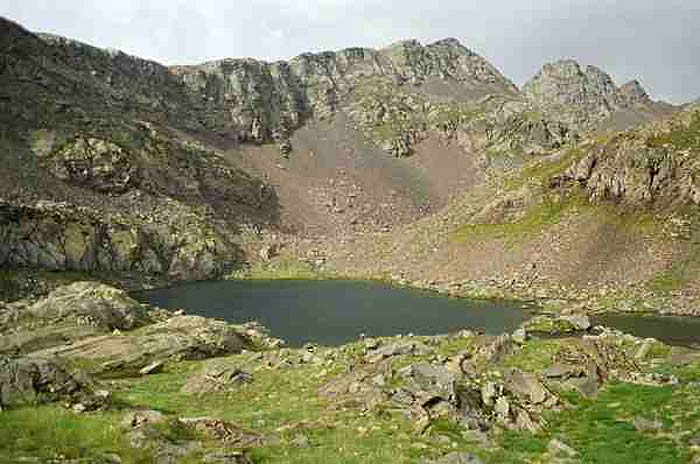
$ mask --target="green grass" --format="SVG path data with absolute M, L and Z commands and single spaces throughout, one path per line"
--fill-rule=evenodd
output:
M 696 111 L 692 113 L 689 123 L 685 124 L 681 122 L 673 124 L 668 132 L 651 136 L 647 140 L 647 146 L 654 148 L 662 148 L 670 146 L 677 150 L 700 150 L 700 111 Z
M 542 340 L 534 340 L 527 343 L 514 353 L 506 357 L 501 364 L 505 367 L 517 367 L 524 370 L 537 372 L 550 367 L 552 358 L 561 348 L 567 344 L 567 339 L 544 339 Z
M 389 410 L 365 412 L 356 408 L 335 408 L 333 400 L 326 400 L 317 394 L 317 389 L 334 376 L 340 374 L 349 359 L 344 358 L 330 367 L 310 365 L 287 369 L 261 370 L 254 371 L 254 381 L 227 393 L 217 393 L 198 396 L 185 393 L 181 390 L 187 378 L 202 366 L 196 362 L 184 362 L 171 366 L 161 374 L 115 382 L 115 399 L 130 406 L 155 408 L 173 416 L 204 416 L 233 421 L 241 426 L 277 436 L 279 443 L 252 450 L 252 456 L 256 463 L 278 462 L 293 463 L 325 463 L 329 462 L 358 463 L 373 462 L 408 463 L 428 454 L 437 456 L 449 451 L 454 446 L 475 448 L 464 436 L 458 435 L 436 446 L 430 436 L 416 436 L 414 424 L 399 413 Z M 301 433 L 309 439 L 310 447 L 294 447 L 293 441 Z M 354 357 L 360 353 L 351 344 L 345 356 Z M 247 354 L 230 357 L 245 366 Z M 434 434 L 444 434 L 437 430 Z
M 544 197 L 540 203 L 529 208 L 521 219 L 513 222 L 468 224 L 461 227 L 452 235 L 452 240 L 458 243 L 466 243 L 482 239 L 503 239 L 513 243 L 538 233 L 548 226 L 558 224 L 567 213 L 591 208 L 587 200 L 583 195 L 574 195 L 565 198 L 551 197 Z
M 493 447 L 485 448 L 466 430 L 456 422 L 442 419 L 433 421 L 425 431 L 388 405 L 367 411 L 355 406 L 346 407 L 318 395 L 319 388 L 357 363 L 363 352 L 362 343 L 358 342 L 337 349 L 332 363 L 304 364 L 290 368 L 268 369 L 250 353 L 230 356 L 226 360 L 252 373 L 254 380 L 225 392 L 197 395 L 183 392 L 182 388 L 190 377 L 203 369 L 202 361 L 186 361 L 167 365 L 163 372 L 147 376 L 108 381 L 117 408 L 150 408 L 159 410 L 171 417 L 206 417 L 223 419 L 277 438 L 276 442 L 250 451 L 255 463 L 415 463 L 426 457 L 436 457 L 455 450 L 472 452 L 488 463 L 551 462 L 546 448 L 550 440 L 556 438 L 577 449 L 582 463 L 681 463 L 690 461 L 689 435 L 700 429 L 700 389 L 690 386 L 657 388 L 611 383 L 592 399 L 583 399 L 571 392 L 562 395 L 569 408 L 561 412 L 546 412 L 546 427 L 538 433 L 505 430 L 494 432 Z M 118 453 L 125 463 L 152 462 L 150 455 L 130 448 L 119 428 L 121 410 L 76 415 L 57 405 L 11 410 L 0 413 L 0 461 L 29 456 L 95 459 L 107 453 Z M 554 354 L 571 341 L 564 339 L 551 340 L 530 340 L 520 349 L 492 368 L 500 370 L 512 367 L 538 372 L 549 365 Z M 449 355 L 470 347 L 473 340 L 441 338 L 435 347 L 436 354 Z M 192 438 L 192 430 L 166 425 L 159 430 L 162 439 L 173 442 Z M 684 367 L 661 366 L 660 371 L 669 370 L 686 381 L 700 376 L 700 368 L 696 363 Z M 664 425 L 660 431 L 640 432 L 632 425 L 635 417 L 658 420 Z M 431 356 L 405 356 L 396 359 L 392 366 L 395 372 L 407 363 L 424 362 Z M 216 442 L 204 440 L 205 451 L 193 454 L 183 462 L 196 462 L 201 453 L 221 447 Z M 297 447 L 294 440 L 302 434 L 310 446 Z M 657 350 L 656 355 L 668 358 L 669 350 Z
M 527 184 L 531 184 L 548 187 L 550 180 L 554 177 L 563 173 L 579 159 L 583 156 L 583 150 L 576 148 L 570 148 L 561 156 L 555 159 L 547 159 L 531 163 L 523 167 L 520 171 L 506 179 L 505 186 L 507 190 L 515 190 Z
M 685 424 L 680 423 L 678 416 L 685 409 L 682 403 L 689 397 L 677 394 L 673 388 L 648 387 L 625 384 L 613 384 L 603 390 L 594 399 L 583 399 L 571 394 L 567 399 L 573 402 L 571 408 L 560 413 L 547 413 L 548 426 L 542 431 L 535 434 L 517 431 L 505 431 L 498 438 L 499 448 L 490 454 L 487 462 L 509 463 L 530 462 L 550 462 L 546 452 L 549 441 L 555 437 L 572 447 L 579 453 L 575 462 L 595 464 L 663 463 L 672 464 L 690 462 L 690 454 L 686 448 L 680 447 L 674 439 L 680 430 L 693 430 L 693 421 L 685 418 Z M 663 425 L 659 432 L 638 431 L 632 422 L 635 417 L 659 420 Z
M 103 454 L 117 453 L 125 463 L 146 463 L 153 462 L 151 456 L 147 451 L 131 448 L 119 428 L 119 416 L 115 414 L 93 414 L 79 415 L 66 410 L 60 406 L 52 405 L 4 411 L 0 414 L 0 461 L 7 462 L 22 457 L 31 456 L 43 459 L 54 459 L 62 457 L 68 459 L 95 459 Z
M 613 384 L 598 394 L 599 396 L 591 400 L 581 399 L 576 408 L 562 413 L 556 417 L 551 418 L 553 431 L 567 438 L 570 445 L 578 449 L 584 462 L 606 464 L 638 462 L 671 463 L 687 462 L 688 456 L 683 453 L 670 438 L 651 432 L 639 432 L 631 422 L 635 416 L 661 420 L 665 427 L 672 422 L 668 408 L 674 397 L 673 388 L 648 387 L 625 384 Z

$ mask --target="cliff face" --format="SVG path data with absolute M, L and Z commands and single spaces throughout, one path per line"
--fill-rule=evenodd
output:
M 383 79 L 392 83 L 394 87 L 409 85 L 417 89 L 433 80 L 454 85 L 477 96 L 493 93 L 518 92 L 514 86 L 485 60 L 453 39 L 447 39 L 425 46 L 415 41 L 401 42 L 381 50 L 352 48 L 340 51 L 301 55 L 287 62 L 268 63 L 249 59 L 228 59 L 195 66 L 178 66 L 171 69 L 202 103 L 206 108 L 207 117 L 217 120 L 216 130 L 233 131 L 241 141 L 281 140 L 285 138 L 308 117 L 324 118 L 346 107 L 353 91 L 375 78 Z

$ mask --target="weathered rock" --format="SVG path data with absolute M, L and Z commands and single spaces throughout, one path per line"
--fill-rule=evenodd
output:
M 552 336 L 556 336 L 560 335 L 569 334 L 582 330 L 587 330 L 590 326 L 587 316 L 575 316 L 565 315 L 561 316 L 549 315 L 539 315 L 523 323 L 522 328 L 528 333 Z M 585 329 L 581 327 L 586 327 Z
M 365 356 L 365 360 L 370 363 L 375 363 L 387 358 L 409 354 L 414 355 L 427 354 L 432 351 L 430 348 L 422 343 L 415 341 L 395 341 L 385 345 L 381 345 L 377 348 L 368 351 Z
M 511 369 L 505 376 L 505 388 L 521 399 L 535 405 L 539 405 L 548 402 L 552 401 L 556 402 L 556 399 L 539 380 L 536 375 L 516 369 Z
M 84 375 L 70 372 L 55 360 L 36 358 L 16 358 L 0 357 L 0 407 L 11 407 L 61 401 L 73 404 L 81 404 L 83 410 L 94 409 L 104 406 L 109 399 L 109 394 L 96 394 L 91 381 Z
M 524 328 L 520 328 L 516 329 L 511 335 L 512 340 L 516 343 L 521 344 L 523 344 L 527 339 L 527 334 Z
M 231 422 L 203 417 L 197 418 L 183 418 L 177 419 L 180 423 L 188 427 L 224 444 L 229 447 L 238 448 L 249 448 L 263 445 L 275 440 L 271 437 L 267 437 L 260 433 L 245 429 Z
M 653 347 L 656 340 L 652 339 L 645 339 L 641 344 L 636 352 L 635 351 L 634 358 L 635 360 L 640 361 L 644 360 L 648 355 Z
M 513 341 L 509 334 L 505 334 L 494 338 L 486 338 L 479 343 L 472 349 L 462 353 L 458 354 L 456 358 L 447 362 L 458 364 L 463 372 L 469 375 L 477 375 L 484 367 L 498 362 L 513 350 Z
M 141 304 L 127 295 L 124 291 L 102 284 L 94 282 L 78 282 L 54 290 L 45 298 L 28 307 L 26 311 L 26 316 L 47 323 L 58 323 L 68 320 L 77 324 L 95 326 L 108 330 L 129 330 L 150 322 L 147 309 Z
M 226 360 L 214 360 L 206 363 L 201 372 L 193 375 L 187 382 L 183 388 L 185 392 L 199 394 L 227 390 L 248 383 L 253 382 L 253 375 L 241 369 L 237 366 Z
M 387 395 L 383 390 L 384 383 L 392 377 L 391 361 L 387 359 L 377 363 L 355 366 L 347 373 L 332 380 L 320 388 L 318 392 L 320 396 L 333 399 L 335 406 L 346 405 L 354 405 L 367 408 L 371 408 L 385 400 Z
M 49 159 L 44 161 L 49 165 L 49 171 L 59 179 L 103 192 L 122 193 L 130 188 L 138 185 L 139 177 L 138 167 L 133 164 L 133 157 L 120 146 L 110 141 L 94 138 L 77 137 L 70 143 L 66 144 Z
M 561 363 L 557 363 L 543 371 L 543 375 L 547 378 L 558 379 L 566 380 L 573 377 L 582 377 L 585 373 L 585 369 L 583 366 L 568 364 Z
M 572 324 L 573 328 L 580 331 L 585 331 L 591 328 L 591 324 L 590 319 L 586 314 L 570 314 L 559 316 L 564 320 Z
M 424 363 L 422 364 L 413 364 L 399 371 L 398 375 L 408 380 L 406 388 L 417 398 L 421 401 L 423 405 L 440 400 L 454 403 L 456 400 L 456 395 L 455 388 L 458 375 L 450 371 L 443 366 Z
M 523 86 L 523 91 L 527 98 L 547 113 L 568 124 L 582 128 L 595 127 L 616 111 L 629 109 L 639 104 L 651 103 L 638 82 L 634 81 L 618 88 L 608 74 L 598 68 L 589 65 L 584 68 L 572 60 L 561 60 L 543 66 L 539 73 Z
M 139 372 L 140 375 L 149 375 L 161 371 L 164 365 L 164 363 L 160 361 L 155 361 L 140 369 Z
M 187 315 L 173 317 L 165 321 L 143 327 L 135 331 L 118 334 L 112 334 L 85 339 L 68 346 L 47 349 L 44 353 L 66 358 L 81 359 L 93 359 L 103 361 L 100 365 L 93 368 L 95 372 L 118 371 L 129 373 L 136 373 L 145 366 L 157 360 L 164 362 L 173 360 L 196 359 L 203 359 L 237 353 L 250 346 L 250 342 L 237 328 L 223 321 L 205 318 L 200 316 Z
M 164 423 L 168 421 L 167 417 L 159 411 L 156 410 L 140 409 L 127 412 L 124 416 L 121 423 L 122 427 L 129 429 L 138 427 Z
M 549 453 L 555 457 L 558 456 L 562 456 L 566 458 L 574 458 L 578 456 L 578 452 L 570 446 L 563 442 L 557 439 L 552 439 L 548 444 L 548 449 Z
M 637 416 L 632 420 L 633 424 L 637 430 L 642 431 L 657 431 L 663 429 L 663 424 L 661 421 L 654 419 L 649 419 L 641 416 Z

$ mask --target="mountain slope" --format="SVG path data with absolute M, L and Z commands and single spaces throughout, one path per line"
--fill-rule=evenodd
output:
M 300 56 L 274 64 L 250 59 L 228 59 L 191 66 L 167 67 L 118 52 L 102 50 L 60 37 L 32 33 L 8 20 L 1 20 L 0 48 L 3 58 L 0 106 L 3 128 L 0 171 L 0 196 L 2 200 L 0 266 L 158 276 L 170 279 L 210 278 L 271 254 L 264 250 L 286 248 L 282 255 L 312 260 L 322 255 L 338 273 L 402 276 L 427 280 L 492 279 L 510 281 L 540 262 L 538 273 L 549 275 L 551 282 L 584 286 L 606 278 L 627 282 L 626 273 L 608 265 L 605 257 L 616 256 L 616 262 L 655 262 L 631 280 L 642 282 L 674 263 L 676 246 L 672 243 L 660 251 L 645 246 L 609 208 L 581 203 L 584 196 L 594 202 L 684 195 L 685 201 L 666 201 L 665 211 L 681 211 L 694 197 L 692 156 L 658 146 L 645 148 L 646 171 L 637 171 L 638 159 L 628 155 L 638 145 L 623 145 L 626 136 L 596 141 L 600 130 L 658 120 L 678 109 L 652 100 L 636 80 L 619 87 L 602 70 L 568 61 L 547 65 L 521 91 L 483 58 L 451 38 L 426 45 L 406 40 L 378 50 L 356 48 Z M 568 220 L 551 199 L 578 184 L 586 184 L 570 200 L 594 216 Z M 512 228 L 527 231 L 514 247 L 502 241 Z M 549 176 L 536 182 L 521 180 L 541 169 Z M 684 165 L 669 174 L 671 157 Z

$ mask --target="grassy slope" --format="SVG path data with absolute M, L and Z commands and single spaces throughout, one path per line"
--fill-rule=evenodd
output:
M 653 354 L 660 359 L 654 370 L 674 372 L 684 384 L 678 387 L 648 387 L 617 383 L 608 386 L 592 399 L 582 399 L 571 393 L 564 395 L 571 406 L 565 412 L 548 414 L 546 429 L 537 433 L 506 431 L 496 433 L 492 447 L 486 447 L 476 442 L 456 424 L 437 420 L 423 433 L 398 412 L 383 409 L 369 411 L 334 406 L 333 402 L 320 398 L 315 392 L 325 382 L 344 371 L 360 352 L 359 345 L 346 345 L 336 360 L 326 365 L 303 365 L 294 368 L 276 369 L 260 368 L 254 371 L 255 381 L 228 392 L 196 396 L 180 391 L 187 377 L 199 369 L 199 362 L 185 362 L 169 365 L 163 373 L 142 377 L 110 381 L 118 407 L 144 407 L 157 409 L 173 417 L 206 416 L 234 421 L 241 426 L 279 437 L 279 442 L 251 451 L 254 462 L 317 463 L 417 462 L 420 457 L 440 455 L 452 450 L 469 450 L 491 463 L 548 462 L 551 457 L 546 446 L 553 437 L 570 445 L 580 453 L 580 462 L 604 464 L 638 462 L 675 463 L 689 462 L 692 454 L 688 444 L 700 426 L 700 397 L 697 384 L 687 382 L 700 380 L 700 369 L 697 362 L 683 368 L 669 364 L 670 349 L 659 345 Z M 150 454 L 131 449 L 117 425 L 121 414 L 117 411 L 77 415 L 58 406 L 43 406 L 2 412 L 0 424 L 0 457 L 8 458 L 31 455 L 47 457 L 88 457 L 111 452 L 119 454 L 125 463 L 149 462 Z M 538 370 L 551 364 L 551 355 L 568 342 L 564 340 L 528 341 L 522 350 L 504 360 L 498 368 L 517 367 Z M 447 356 L 465 348 L 467 340 L 443 341 L 437 351 Z M 638 417 L 661 421 L 661 429 L 652 431 L 638 431 L 632 423 Z M 416 356 L 396 358 L 394 369 L 423 358 Z M 252 353 L 231 357 L 243 366 L 251 366 Z M 168 430 L 165 436 L 175 442 L 188 437 L 177 430 Z M 299 448 L 294 442 L 300 434 L 308 438 L 309 446 Z M 195 463 L 201 454 L 195 450 L 189 458 Z
M 347 244 L 328 243 L 326 247 L 330 265 L 340 274 L 384 277 L 393 276 L 416 282 L 468 282 L 465 295 L 517 296 L 524 291 L 529 295 L 578 299 L 596 297 L 604 308 L 636 307 L 651 309 L 673 305 L 690 309 L 698 294 L 697 270 L 700 265 L 697 207 L 680 205 L 673 201 L 673 182 L 679 185 L 686 180 L 673 180 L 658 193 L 659 201 L 654 205 L 619 202 L 603 199 L 590 200 L 587 190 L 574 183 L 556 188 L 551 182 L 588 154 L 603 151 L 604 168 L 614 172 L 616 162 L 629 163 L 624 169 L 644 169 L 640 162 L 654 162 L 660 156 L 681 164 L 680 173 L 695 169 L 693 154 L 700 145 L 700 113 L 688 113 L 668 122 L 619 134 L 609 134 L 588 139 L 555 155 L 532 159 L 522 169 L 491 178 L 470 191 L 454 199 L 444 208 L 433 215 L 390 233 L 359 237 Z M 634 143 L 647 147 L 649 151 L 638 155 Z M 530 281 L 532 263 L 537 265 L 536 279 Z M 521 288 L 511 289 L 509 282 L 516 282 Z M 606 295 L 596 295 L 600 287 Z

